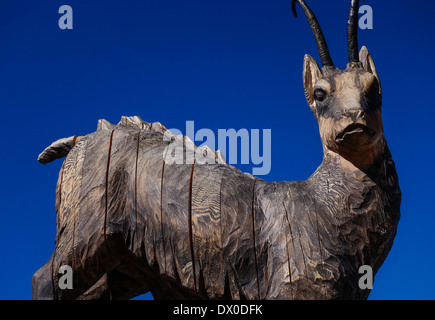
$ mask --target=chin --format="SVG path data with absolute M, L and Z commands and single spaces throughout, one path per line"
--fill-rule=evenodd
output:
M 334 150 L 344 158 L 360 169 L 367 169 L 373 164 L 378 157 L 382 155 L 386 145 L 386 144 L 383 132 L 377 133 L 372 130 L 358 127 L 344 133 L 340 133 L 336 136 Z

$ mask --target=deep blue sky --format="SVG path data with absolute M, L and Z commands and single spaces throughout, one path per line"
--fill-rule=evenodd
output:
M 0 299 L 31 299 L 31 278 L 33 273 L 48 260 L 54 247 L 56 213 L 54 208 L 56 183 L 62 162 L 58 161 L 44 166 L 37 162 L 37 156 L 44 148 L 57 139 L 74 135 L 84 135 L 95 131 L 98 119 L 103 118 L 115 123 L 124 115 L 137 115 L 149 122 L 160 121 L 169 128 L 184 129 L 186 121 L 194 119 L 196 128 L 225 129 L 272 129 L 272 171 L 262 179 L 269 181 L 306 180 L 323 160 L 317 124 L 306 103 L 302 85 L 302 63 L 305 52 L 318 59 L 315 41 L 303 14 L 296 20 L 290 12 L 290 0 L 261 1 L 257 0 L 138 0 L 132 1 L 86 0 L 42 1 L 0 0 L 0 102 L 2 117 L 1 180 L 0 241 L 1 249 L 0 282 Z M 376 277 L 371 299 L 435 299 L 434 251 L 435 219 L 433 206 L 434 192 L 434 61 L 435 46 L 432 35 L 435 29 L 434 1 L 417 1 L 415 7 L 408 1 L 366 1 L 374 11 L 374 30 L 359 31 L 360 45 L 366 45 L 374 59 L 381 77 L 384 95 L 383 116 L 386 137 L 396 163 L 403 195 L 401 220 L 393 248 Z M 350 0 L 325 1 L 311 0 L 310 4 L 321 22 L 336 66 L 343 68 L 347 62 L 346 39 L 346 24 Z M 58 29 L 58 8 L 65 3 L 73 7 L 74 13 L 74 30 Z M 251 166 L 238 166 L 245 171 L 251 171 Z

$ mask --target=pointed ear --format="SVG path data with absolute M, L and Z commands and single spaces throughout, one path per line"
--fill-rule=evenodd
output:
M 314 58 L 309 55 L 305 55 L 304 59 L 303 70 L 303 82 L 306 99 L 308 104 L 313 112 L 314 103 L 313 90 L 316 83 L 322 76 L 322 72 Z
M 362 64 L 364 69 L 368 72 L 372 74 L 377 78 L 379 86 L 379 93 L 382 94 L 382 91 L 380 79 L 376 69 L 376 67 L 372 58 L 368 50 L 364 45 L 360 50 L 359 54 L 359 58 Z

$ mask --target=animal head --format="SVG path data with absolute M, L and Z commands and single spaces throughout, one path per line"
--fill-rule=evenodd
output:
M 339 69 L 333 64 L 323 33 L 315 16 L 304 0 L 292 0 L 292 10 L 297 18 L 296 1 L 300 4 L 307 18 L 316 40 L 322 64 L 322 69 L 310 55 L 305 55 L 303 69 L 303 82 L 306 98 L 309 106 L 316 118 L 319 126 L 321 138 L 325 154 L 329 152 L 336 152 L 359 168 L 364 169 L 370 166 L 383 151 L 386 145 L 383 130 L 381 110 L 382 98 L 382 93 L 380 81 L 374 62 L 366 47 L 362 47 L 358 53 L 358 41 L 357 37 L 359 0 L 352 0 L 348 23 L 348 40 L 349 62 L 345 70 Z

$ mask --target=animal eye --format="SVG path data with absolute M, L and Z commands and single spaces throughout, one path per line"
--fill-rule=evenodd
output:
M 324 101 L 327 95 L 327 94 L 324 90 L 320 89 L 316 89 L 314 92 L 314 98 L 315 100 L 320 102 Z

